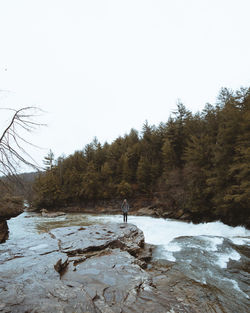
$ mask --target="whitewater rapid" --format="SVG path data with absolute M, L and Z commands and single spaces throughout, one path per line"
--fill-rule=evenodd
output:
M 174 240 L 181 237 L 200 237 L 204 241 L 202 246 L 201 242 L 197 243 L 190 243 L 188 247 L 201 248 L 205 246 L 205 250 L 216 252 L 219 245 L 223 244 L 224 239 L 229 239 L 233 244 L 240 245 L 250 245 L 250 230 L 248 230 L 244 227 L 239 226 L 237 227 L 233 227 L 226 225 L 219 221 L 215 222 L 196 224 L 169 219 L 135 216 L 129 216 L 128 222 L 134 224 L 143 231 L 145 238 L 145 242 L 150 244 L 159 245 L 162 247 L 163 253 L 161 256 L 165 255 L 165 258 L 171 261 L 175 261 L 173 253 L 179 251 L 183 248 L 182 243 Z M 229 260 L 229 259 L 238 260 L 241 256 L 235 251 L 231 250 L 223 254 L 218 252 L 217 257 L 217 264 L 224 268 Z M 122 216 L 118 215 L 106 215 L 104 216 L 92 216 L 91 219 L 101 222 L 122 222 Z
M 241 298 L 243 302 L 248 300 L 250 296 L 249 289 L 249 274 L 244 270 L 249 264 L 249 259 L 245 257 L 244 250 L 246 247 L 250 248 L 250 231 L 241 226 L 233 227 L 226 225 L 219 221 L 215 222 L 196 224 L 174 220 L 158 218 L 135 216 L 129 216 L 128 222 L 134 224 L 144 232 L 145 242 L 156 246 L 153 254 L 154 260 L 164 260 L 173 264 L 177 270 L 185 274 L 185 276 L 194 281 L 208 286 L 213 289 L 218 288 L 222 293 L 226 293 L 229 298 L 236 295 Z M 107 215 L 105 216 L 93 216 L 89 218 L 102 223 L 111 222 L 117 223 L 122 221 L 122 216 L 118 215 Z

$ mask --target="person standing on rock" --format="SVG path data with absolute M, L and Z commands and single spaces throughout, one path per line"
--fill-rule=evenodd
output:
M 127 222 L 127 217 L 129 209 L 129 205 L 126 199 L 124 199 L 122 203 L 121 207 L 123 214 L 123 221 L 124 223 Z

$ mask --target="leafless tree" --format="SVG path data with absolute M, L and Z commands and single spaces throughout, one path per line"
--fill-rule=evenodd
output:
M 39 114 L 38 114 L 41 110 L 35 107 L 24 107 L 18 110 L 12 109 L 0 109 L 3 110 L 7 110 L 11 112 L 11 117 L 7 125 L 4 129 L 0 136 L 0 175 L 5 176 L 9 175 L 12 176 L 16 176 L 21 165 L 26 165 L 30 166 L 35 169 L 38 169 L 39 167 L 35 161 L 25 148 L 27 145 L 36 146 L 26 139 L 26 135 L 39 127 L 43 125 L 35 121 Z

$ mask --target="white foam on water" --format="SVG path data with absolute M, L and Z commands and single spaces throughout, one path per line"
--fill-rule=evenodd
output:
M 182 250 L 182 245 L 176 242 L 172 242 L 175 238 L 186 236 L 202 236 L 207 241 L 208 245 L 206 248 L 207 251 L 214 251 L 217 258 L 215 263 L 222 268 L 226 268 L 230 259 L 238 261 L 240 258 L 240 254 L 232 249 L 227 253 L 223 253 L 215 252 L 218 250 L 218 246 L 222 244 L 225 237 L 226 238 L 240 242 L 247 237 L 250 237 L 250 231 L 241 226 L 233 227 L 226 225 L 219 221 L 215 222 L 196 224 L 180 221 L 168 219 L 147 217 L 143 216 L 130 216 L 128 218 L 128 222 L 134 224 L 143 231 L 145 238 L 145 242 L 150 244 L 159 245 L 162 247 L 162 251 L 158 255 L 159 257 L 163 257 L 170 261 L 176 261 L 173 253 Z M 103 216 L 90 216 L 91 219 L 99 220 L 99 222 L 114 222 L 122 223 L 123 220 L 122 215 L 105 215 Z M 198 244 L 196 248 L 199 248 Z
M 176 252 L 181 251 L 181 246 L 175 242 L 171 242 L 168 244 L 163 246 L 166 247 L 168 251 L 172 252 Z
M 243 295 L 248 299 L 249 299 L 249 296 L 241 290 L 237 282 L 238 281 L 236 281 L 232 279 L 225 278 L 221 279 L 224 281 L 228 281 L 229 282 L 233 285 L 234 289 L 241 293 Z
M 175 262 L 176 260 L 176 259 L 173 254 L 175 252 L 181 251 L 181 246 L 175 242 L 174 242 L 167 243 L 169 244 L 159 246 L 159 250 L 158 248 L 154 253 L 154 258 L 159 259 L 165 259 L 169 261 Z
M 174 257 L 173 253 L 164 248 L 159 252 L 161 253 L 156 254 L 155 257 L 156 259 L 160 259 L 163 258 L 167 260 L 172 262 L 176 262 L 176 258 Z
M 250 245 L 250 238 L 242 238 L 236 237 L 234 238 L 230 238 L 231 241 L 236 245 Z
M 218 246 L 223 244 L 224 238 L 218 237 L 200 236 L 199 237 L 205 244 L 205 248 L 202 243 L 203 242 L 196 242 L 198 243 L 191 242 L 193 243 L 188 243 L 188 248 L 191 248 L 204 250 L 214 252 L 218 250 Z
M 204 236 L 204 239 L 207 241 L 208 245 L 206 248 L 207 251 L 216 251 L 218 250 L 218 246 L 222 244 L 224 240 L 223 238 L 219 237 L 210 237 Z
M 219 221 L 215 222 L 196 224 L 180 221 L 168 219 L 147 217 L 143 216 L 128 216 L 128 222 L 134 224 L 144 232 L 145 240 L 148 243 L 159 245 L 166 245 L 176 238 L 183 236 L 208 236 L 207 240 L 211 242 L 211 248 L 216 250 L 216 246 L 222 243 L 223 239 L 221 238 L 225 238 L 232 239 L 237 238 L 238 241 L 240 237 L 250 237 L 250 231 L 245 228 L 241 226 L 233 227 L 226 225 Z M 105 215 L 103 216 L 91 216 L 90 218 L 101 221 L 112 222 L 122 222 L 122 215 Z
M 234 250 L 231 249 L 229 253 L 215 253 L 216 258 L 217 256 L 217 261 L 216 259 L 215 264 L 219 265 L 222 268 L 227 268 L 227 264 L 231 258 L 231 260 L 239 261 L 241 258 L 240 254 Z

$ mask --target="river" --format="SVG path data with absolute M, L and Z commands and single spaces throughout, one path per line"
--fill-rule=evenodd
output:
M 168 219 L 162 219 L 149 217 L 129 216 L 129 222 L 134 224 L 144 232 L 146 242 L 155 245 L 153 256 L 154 261 L 161 262 L 168 265 L 177 272 L 190 281 L 196 282 L 210 294 L 209 297 L 215 297 L 217 302 L 221 302 L 222 306 L 229 303 L 225 312 L 241 313 L 246 312 L 249 304 L 250 291 L 249 287 L 250 277 L 250 231 L 242 227 L 230 227 L 220 222 L 216 222 L 200 224 L 194 224 Z M 83 225 L 88 225 L 98 223 L 117 223 L 122 221 L 121 215 L 102 215 L 70 214 L 54 218 L 43 218 L 40 214 L 28 213 L 26 212 L 8 221 L 9 231 L 9 238 L 5 244 L 0 245 L 0 249 L 8 246 L 10 250 L 15 244 L 21 240 L 25 242 L 33 240 L 42 233 L 47 232 L 51 229 L 64 226 Z M 216 312 L 212 308 L 210 312 Z

